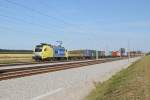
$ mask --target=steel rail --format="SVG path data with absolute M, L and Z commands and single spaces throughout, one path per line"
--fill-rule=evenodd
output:
M 49 66 L 32 67 L 22 68 L 9 69 L 1 70 L 0 73 L 0 81 L 9 79 L 22 77 L 29 76 L 37 74 L 52 72 L 62 70 L 68 69 L 81 67 L 89 65 L 97 64 L 105 62 L 105 60 L 96 60 L 94 61 L 80 62 L 76 63 L 72 63 L 68 64 L 70 63 L 65 64 L 61 64 Z

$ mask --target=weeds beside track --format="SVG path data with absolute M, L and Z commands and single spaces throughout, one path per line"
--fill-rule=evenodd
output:
M 87 96 L 86 100 L 150 100 L 150 56 L 147 56 L 142 59 L 141 60 L 134 63 L 126 69 L 125 69 L 121 71 L 115 75 L 110 79 L 109 80 L 102 83 L 97 83 L 97 84 L 94 90 Z

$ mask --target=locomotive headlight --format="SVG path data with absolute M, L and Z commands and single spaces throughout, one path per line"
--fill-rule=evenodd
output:
M 37 57 L 41 57 L 42 56 L 42 52 L 36 52 L 33 54 Z

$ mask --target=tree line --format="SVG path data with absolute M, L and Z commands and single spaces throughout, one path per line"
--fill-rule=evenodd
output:
M 12 54 L 28 54 L 32 53 L 32 50 L 14 50 L 4 49 L 0 49 L 0 53 L 3 54 L 11 53 Z

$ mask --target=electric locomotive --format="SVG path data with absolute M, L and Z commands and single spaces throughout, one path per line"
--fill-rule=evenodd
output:
M 43 43 L 39 44 L 41 45 L 36 45 L 35 49 L 34 50 L 33 60 L 34 58 L 36 61 L 41 60 L 54 60 L 67 59 L 68 55 L 67 50 L 63 47 L 60 45 L 57 46 L 49 44 Z

